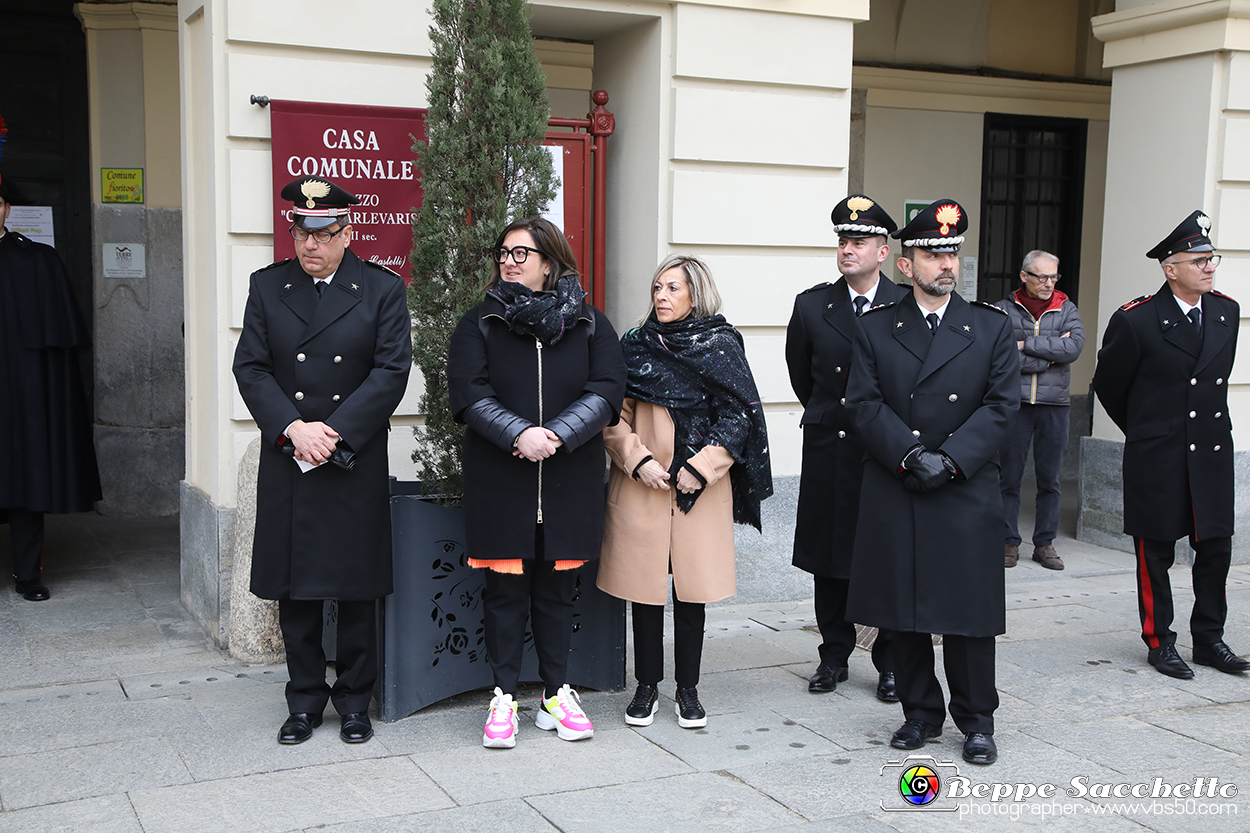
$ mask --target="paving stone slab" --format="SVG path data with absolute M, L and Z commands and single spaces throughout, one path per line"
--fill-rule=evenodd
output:
M 769 829 L 758 833 L 851 833 L 898 833 L 894 828 L 877 821 L 866 815 L 855 814 L 847 816 L 803 822 Z
M 1150 668 L 1148 672 L 1108 664 L 1089 673 L 1075 672 L 1045 676 L 1019 684 L 998 682 L 998 689 L 1034 707 L 1012 716 L 1021 724 L 1052 724 L 1058 722 L 1077 722 L 1157 711 L 1163 709 L 1207 706 L 1211 701 L 1179 686 L 1157 684 L 1153 677 L 1161 677 Z
M 40 662 L 68 661 L 72 663 L 83 661 L 98 661 L 101 656 L 115 657 L 119 655 L 151 652 L 154 646 L 164 644 L 159 627 L 145 615 L 134 621 L 114 626 L 31 634 L 27 635 L 27 644 L 33 660 Z
M 99 797 L 10 811 L 0 811 L 0 828 L 7 833 L 142 833 L 142 829 L 127 798 L 123 794 Z
M 1135 646 L 1131 640 L 1100 639 L 1074 633 L 1072 636 L 1016 642 L 999 642 L 996 646 L 996 659 L 999 664 L 1008 662 L 1047 674 L 1063 674 L 1120 668 L 1138 669 L 1144 665 L 1140 640 Z
M 658 713 L 652 726 L 637 728 L 636 732 L 694 768 L 703 771 L 723 770 L 771 760 L 783 760 L 844 752 L 841 747 L 798 723 L 768 709 L 761 709 L 709 717 L 708 726 L 700 729 L 682 729 L 677 724 L 671 705 L 667 714 Z
M 1060 723 L 1050 726 L 1023 727 L 1022 732 L 1121 773 L 1153 770 L 1181 774 L 1205 774 L 1213 768 L 1218 769 L 1235 764 L 1240 758 L 1209 743 L 1197 741 L 1182 735 L 1129 716 L 1082 723 Z
M 883 798 L 889 799 L 895 787 L 896 777 L 881 777 L 882 763 L 906 753 L 873 749 L 819 755 L 793 760 L 766 760 L 746 766 L 729 767 L 729 772 L 750 786 L 808 820 L 869 813 L 878 809 Z
M 636 783 L 575 792 L 531 797 L 527 801 L 564 833 L 668 833 L 756 831 L 798 822 L 802 819 L 729 774 L 708 772 L 650 780 L 642 790 Z
M 1096 600 L 1085 603 L 1059 604 L 1010 610 L 1007 616 L 1007 631 L 1000 643 L 1077 635 L 1086 636 L 1093 634 L 1124 631 L 1126 621 L 1103 608 L 1098 608 Z
M 7 810 L 127 792 L 131 790 L 187 783 L 193 779 L 173 747 L 163 738 L 140 739 L 62 749 L 0 759 L 0 799 Z
M 208 728 L 192 705 L 184 701 L 172 699 L 138 702 L 122 701 L 91 703 L 89 695 L 72 699 L 63 707 L 30 710 L 20 716 L 22 731 L 0 732 L 0 761 L 58 750 L 89 747 L 94 745 L 207 732 Z
M 120 683 L 128 698 L 132 700 L 152 699 L 171 696 L 210 696 L 224 689 L 232 692 L 242 687 L 254 688 L 260 685 L 284 685 L 288 678 L 285 668 L 271 667 L 248 668 L 192 667 L 172 672 L 164 671 L 145 674 L 128 675 L 121 678 Z
M 810 661 L 810 656 L 781 648 L 763 640 L 747 635 L 709 639 L 705 641 L 703 649 L 703 667 L 723 671 L 766 667 Z M 665 672 L 667 679 L 672 679 L 672 651 L 666 651 Z
M 393 817 L 451 807 L 454 803 L 406 756 L 364 760 L 164 788 L 131 791 L 130 799 L 146 833 L 252 833 L 256 831 L 287 831 L 353 821 Z
M 520 799 L 488 803 L 389 818 L 377 818 L 361 822 L 355 822 L 311 828 L 307 833 L 450 833 L 556 833 L 558 829 L 548 822 L 533 808 Z
M 522 721 L 517 737 L 517 746 L 512 749 L 486 749 L 481 746 L 481 728 L 477 730 L 475 739 L 454 749 L 413 752 L 410 757 L 461 806 L 566 791 L 583 792 L 592 788 L 632 782 L 642 782 L 691 771 L 691 767 L 656 744 L 632 731 L 597 732 L 593 738 L 574 742 L 561 741 L 554 732 L 539 731 L 532 723 Z
M 1132 820 L 1158 833 L 1243 833 L 1250 828 L 1250 762 L 1242 761 L 1231 767 L 1213 767 L 1200 776 L 1206 779 L 1217 778 L 1219 785 L 1231 784 L 1237 786 L 1237 794 L 1230 797 L 1209 797 L 1205 794 L 1200 798 L 1185 797 L 1135 798 L 1088 798 L 1089 802 L 1100 807 L 1104 815 L 1115 815 Z M 1198 775 L 1189 772 L 1188 778 L 1165 771 L 1148 770 L 1144 772 L 1126 774 L 1102 782 L 1113 784 L 1143 785 L 1148 790 L 1154 788 L 1156 778 L 1173 788 L 1182 783 L 1193 786 Z M 1087 785 L 1095 783 L 1092 779 Z
M 45 602 L 34 604 L 20 610 L 18 615 L 24 632 L 28 635 L 49 634 L 125 626 L 144 622 L 147 618 L 145 610 L 132 592 L 96 594 L 73 600 L 57 596 Z
M 1106 817 L 1090 802 L 1059 800 L 1025 802 L 1023 806 L 979 804 L 963 812 L 937 812 L 922 808 L 914 811 L 874 814 L 873 818 L 889 825 L 900 833 L 1001 833 L 1018 830 L 1045 831 L 1049 833 L 1090 833 L 1091 829 L 1103 833 L 1142 833 L 1150 829 L 1133 820 L 1121 817 Z
M 60 685 L 5 690 L 0 692 L 0 719 L 7 715 L 38 709 L 59 708 L 72 705 L 85 705 L 96 707 L 104 703 L 115 703 L 125 701 L 127 697 L 115 678 L 94 681 Z M 14 716 L 15 721 L 25 719 Z
M 1138 719 L 1142 721 L 1241 756 L 1250 756 L 1250 722 L 1246 718 L 1246 709 L 1242 703 L 1227 704 L 1223 703 L 1208 706 L 1161 711 L 1137 715 Z M 1246 781 L 1245 798 L 1250 801 L 1250 781 Z M 1250 818 L 1245 825 L 1250 829 Z

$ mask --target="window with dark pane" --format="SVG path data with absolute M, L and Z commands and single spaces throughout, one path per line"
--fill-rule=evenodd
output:
M 1083 120 L 986 113 L 984 125 L 978 299 L 993 302 L 1006 297 L 1020 286 L 1019 271 L 1024 254 L 1035 249 L 1050 251 L 1059 257 L 1062 277 L 1057 287 L 1078 302 L 1080 254 L 1087 121 Z

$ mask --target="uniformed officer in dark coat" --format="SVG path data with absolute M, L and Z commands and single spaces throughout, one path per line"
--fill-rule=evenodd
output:
M 1233 674 L 1250 669 L 1222 640 L 1227 611 L 1225 583 L 1230 563 L 1234 516 L 1234 461 L 1227 388 L 1234 361 L 1239 323 L 1239 304 L 1211 288 L 1219 257 L 1208 235 L 1212 224 L 1208 216 L 1196 210 L 1146 255 L 1160 262 L 1167 281 L 1156 294 L 1135 299 L 1113 314 L 1107 327 L 1094 378 L 1095 392 L 1112 420 L 1126 434 L 1123 456 L 1124 532 L 1133 537 L 1137 569 L 1139 611 L 1150 664 L 1165 675 L 1188 680 L 1194 673 L 1176 652 L 1171 590 L 1168 576 L 1178 539 L 1186 536 L 1195 552 L 1192 572 L 1195 600 L 1190 622 L 1194 662 Z
M 297 260 L 282 261 L 253 274 L 233 368 L 239 389 L 262 434 L 251 589 L 259 598 L 277 599 L 290 679 L 285 692 L 290 715 L 278 734 L 280 744 L 301 743 L 320 722 L 328 698 L 342 717 L 340 735 L 345 742 L 365 742 L 373 735 L 367 712 L 378 670 L 375 600 L 393 591 L 387 443 L 388 421 L 404 393 L 411 365 L 410 323 L 403 280 L 396 273 L 357 258 L 348 247 L 352 233 L 349 207 L 360 200 L 335 184 L 314 176 L 289 182 L 280 195 L 293 201 Z M 327 686 L 322 638 L 322 602 L 338 600 L 335 684 Z
M 814 575 L 815 612 L 822 639 L 819 664 L 807 687 L 814 693 L 835 691 L 838 682 L 848 679 L 847 660 L 855 646 L 856 628 L 846 617 L 847 593 L 858 512 L 864 450 L 844 405 L 858 315 L 875 304 L 894 303 L 909 294 L 909 288 L 892 283 L 878 270 L 889 254 L 888 235 L 898 227 L 882 206 L 863 194 L 854 194 L 837 203 L 830 216 L 838 239 L 838 268 L 842 276 L 836 283 L 823 283 L 797 295 L 786 338 L 786 358 L 793 389 L 803 405 L 803 457 L 792 564 Z M 889 630 L 878 632 L 871 655 L 879 676 L 876 696 L 888 702 L 897 702 Z
M 13 192 L 10 184 L 0 183 L 0 523 L 9 523 L 15 590 L 29 601 L 44 601 L 51 595 L 41 576 L 45 513 L 89 512 L 101 495 L 90 413 L 81 377 L 80 356 L 90 347 L 89 334 L 57 250 L 5 228 Z
M 896 304 L 874 308 L 861 317 L 846 399 L 855 427 L 867 451 L 851 576 L 847 618 L 894 631 L 895 675 L 906 721 L 890 741 L 895 748 L 916 749 L 940 735 L 946 712 L 942 690 L 934 672 L 933 633 L 943 634 L 945 668 L 951 689 L 950 714 L 964 735 L 963 756 L 967 762 L 987 764 L 997 760 L 993 715 L 999 702 L 995 686 L 994 636 L 1005 632 L 1004 572 L 1001 559 L 1003 510 L 997 457 L 1018 410 L 1020 393 L 1017 351 L 1008 315 L 990 304 L 967 302 L 953 292 L 958 272 L 958 252 L 968 220 L 963 208 L 951 199 L 931 203 L 893 237 L 901 240 L 900 270 L 913 281 L 913 292 Z

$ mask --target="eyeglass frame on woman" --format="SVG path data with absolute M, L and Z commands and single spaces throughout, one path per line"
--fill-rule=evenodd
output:
M 1061 276 L 1059 273 L 1047 275 L 1043 275 L 1035 273 L 1029 270 L 1022 270 L 1027 274 L 1043 282 L 1051 282 L 1056 283 L 1060 280 Z
M 328 243 L 337 235 L 345 229 L 348 225 L 343 225 L 333 232 L 327 232 L 323 230 L 318 230 L 312 231 L 293 224 L 289 229 L 290 236 L 297 242 L 304 242 L 310 237 L 320 245 L 324 245 Z M 298 234 L 302 232 L 304 236 L 301 238 Z M 321 239 L 320 235 L 325 235 L 325 239 Z
M 526 262 L 531 252 L 544 257 L 547 256 L 540 250 L 535 248 L 522 245 L 518 245 L 510 249 L 502 246 L 492 249 L 490 252 L 496 263 L 501 265 L 506 263 L 508 257 L 511 256 L 515 264 L 520 265 Z M 515 255 L 519 251 L 522 253 L 520 259 Z
M 1182 261 L 1173 261 L 1173 263 L 1191 263 L 1196 265 L 1199 270 L 1205 270 L 1208 264 L 1217 269 L 1222 259 L 1222 254 L 1212 254 Z

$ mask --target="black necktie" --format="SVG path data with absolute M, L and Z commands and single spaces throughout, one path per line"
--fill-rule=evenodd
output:
M 939 323 L 939 319 L 936 313 L 930 313 L 925 317 L 928 323 L 931 331 L 931 335 L 935 333 Z
M 861 315 L 868 303 L 867 296 L 857 296 L 852 300 L 855 307 L 855 313 L 857 317 Z
M 1194 327 L 1196 332 L 1201 336 L 1202 328 L 1200 311 L 1196 306 L 1188 312 L 1188 317 Z
M 326 282 L 321 280 L 317 280 L 314 284 L 318 295 L 319 301 L 323 294 L 326 286 Z

